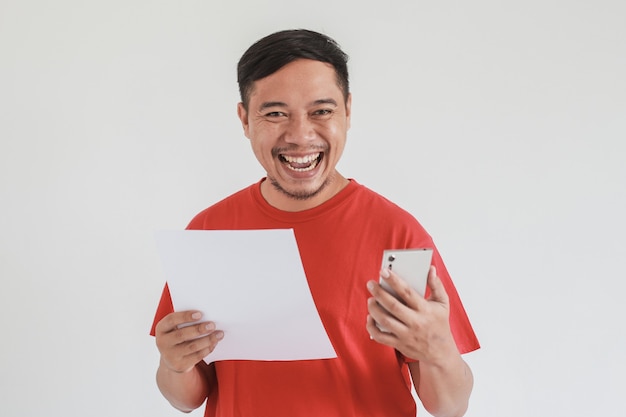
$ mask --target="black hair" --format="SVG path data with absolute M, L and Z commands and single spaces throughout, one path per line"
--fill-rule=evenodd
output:
M 247 109 L 254 82 L 273 74 L 284 66 L 299 59 L 309 59 L 331 64 L 335 70 L 338 84 L 346 101 L 349 93 L 349 81 L 347 65 L 348 55 L 342 51 L 336 41 L 323 34 L 309 30 L 301 29 L 278 31 L 259 40 L 247 49 L 240 59 L 237 68 L 237 78 L 241 100 L 245 109 Z

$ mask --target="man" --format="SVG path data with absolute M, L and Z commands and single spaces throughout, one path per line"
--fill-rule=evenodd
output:
M 351 416 L 416 416 L 416 406 L 411 393 L 411 380 L 425 408 L 435 416 L 462 416 L 466 410 L 473 383 L 472 373 L 460 355 L 479 346 L 454 286 L 429 235 L 412 216 L 384 198 L 335 170 L 342 153 L 350 123 L 351 107 L 346 56 L 332 39 L 313 31 L 297 30 L 274 33 L 253 44 L 243 55 L 237 68 L 241 99 L 237 112 L 255 155 L 267 173 L 265 178 L 201 212 L 191 222 L 188 229 L 250 229 L 293 228 L 311 292 L 323 323 L 338 356 L 334 359 L 299 361 L 218 361 L 207 365 L 203 360 L 226 335 L 210 319 L 194 311 L 175 312 L 166 286 L 152 329 L 161 357 L 157 375 L 158 388 L 174 407 L 187 412 L 207 403 L 205 416 L 290 416 L 346 417 Z M 428 248 L 435 250 L 428 278 L 428 297 L 423 298 L 394 273 L 379 267 L 383 249 Z M 386 292 L 378 283 L 379 274 L 403 300 L 399 300 Z

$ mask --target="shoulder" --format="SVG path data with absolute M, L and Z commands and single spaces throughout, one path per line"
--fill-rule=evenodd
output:
M 354 200 L 355 204 L 359 205 L 372 215 L 372 214 L 389 216 L 396 222 L 400 221 L 412 223 L 418 223 L 416 218 L 409 212 L 381 194 L 353 180 L 356 186 L 356 190 Z
M 203 210 L 196 214 L 187 227 L 187 229 L 208 229 L 223 228 L 227 227 L 223 223 L 229 219 L 233 218 L 233 214 L 237 211 L 245 207 L 249 207 L 252 203 L 253 197 L 253 188 L 259 184 L 253 184 L 230 195 Z
M 413 214 L 379 193 L 357 183 L 357 189 L 354 193 L 351 205 L 354 220 L 359 219 L 364 229 L 372 230 L 380 237 L 384 236 L 393 241 L 394 245 L 423 246 L 432 246 L 432 238 L 426 230 Z

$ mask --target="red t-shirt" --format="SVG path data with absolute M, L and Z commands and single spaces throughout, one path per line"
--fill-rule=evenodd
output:
M 219 230 L 293 228 L 310 289 L 321 319 L 338 356 L 334 359 L 299 361 L 219 361 L 215 363 L 217 382 L 210 392 L 205 411 L 205 417 L 296 417 L 300 416 L 353 417 L 375 416 L 414 417 L 416 412 L 406 360 L 393 349 L 371 340 L 365 326 L 369 294 L 365 282 L 379 277 L 381 253 L 385 249 L 434 248 L 433 262 L 450 298 L 450 324 L 459 352 L 465 353 L 479 348 L 479 344 L 443 262 L 430 237 L 413 216 L 385 198 L 352 180 L 348 186 L 330 200 L 317 207 L 299 212 L 284 212 L 269 205 L 260 194 L 260 182 L 244 189 L 201 212 L 189 224 L 188 229 Z M 161 318 L 173 311 L 172 302 L 166 285 L 151 331 Z

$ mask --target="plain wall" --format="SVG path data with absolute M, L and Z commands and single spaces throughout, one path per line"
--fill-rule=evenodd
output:
M 0 0 L 0 416 L 180 416 L 160 395 L 153 380 L 159 356 L 149 331 L 164 279 L 154 243 L 155 230 L 183 228 L 195 213 L 263 176 L 237 120 L 236 62 L 245 49 L 260 37 L 280 29 L 304 27 L 329 33 L 350 54 L 354 118 L 340 172 L 378 191 L 414 214 L 433 236 L 454 279 L 483 347 L 465 356 L 475 373 L 475 387 L 467 417 L 622 416 L 626 343 L 622 286 L 626 273 L 626 144 L 626 4 L 623 0 L 573 1 L 372 2 L 168 1 Z

